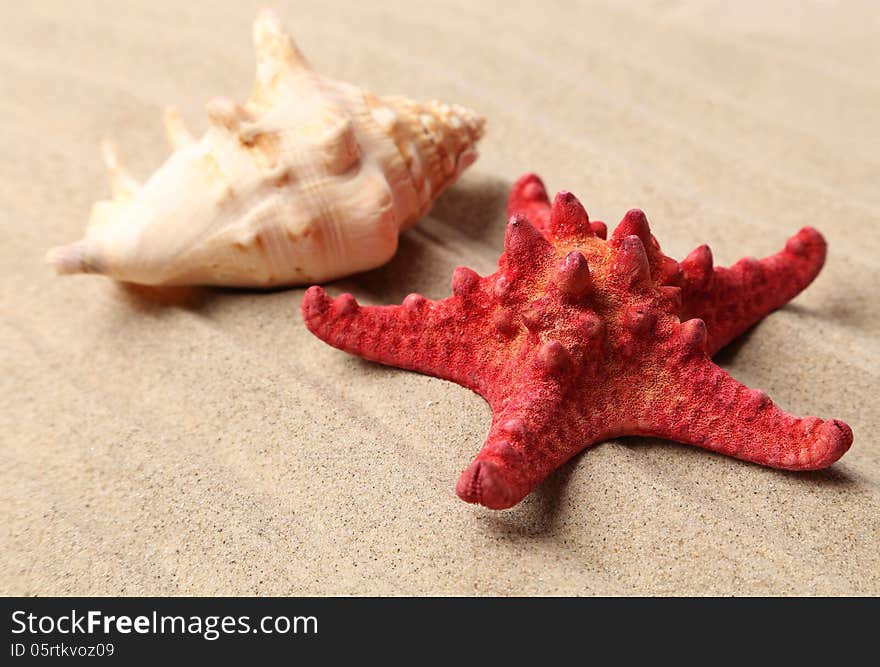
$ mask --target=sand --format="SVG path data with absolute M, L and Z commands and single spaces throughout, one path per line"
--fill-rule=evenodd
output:
M 96 277 L 55 278 L 42 261 L 45 248 L 80 237 L 92 201 L 109 193 L 96 143 L 108 135 L 136 175 L 144 178 L 167 156 L 160 116 L 165 103 L 176 103 L 193 128 L 205 128 L 204 102 L 216 93 L 246 98 L 254 75 L 249 31 L 257 4 L 246 2 L 214 10 L 208 2 L 57 2 L 7 4 L 0 27 L 0 104 L 5 132 L 0 155 L 2 470 L 0 480 L 0 593 L 21 595 L 326 594 L 876 595 L 880 590 L 880 451 L 878 437 L 880 156 L 877 15 L 871 3 L 606 2 L 569 4 L 447 3 L 278 2 L 276 7 L 318 69 L 377 91 L 466 103 L 490 118 L 481 158 L 404 239 L 388 266 L 328 286 L 333 295 L 350 290 L 366 303 L 398 302 L 412 290 L 443 298 L 456 264 L 490 273 L 502 246 L 506 190 L 521 172 L 537 171 L 551 188 L 577 192 L 594 218 L 615 222 L 630 207 L 643 207 L 668 253 L 680 257 L 700 243 L 710 242 L 718 263 L 774 252 L 803 224 L 817 225 L 831 244 L 827 266 L 811 288 L 718 357 L 724 368 L 792 412 L 844 419 L 856 433 L 852 450 L 828 471 L 800 474 L 775 471 L 665 441 L 636 438 L 603 443 L 571 461 L 515 509 L 497 513 L 462 503 L 453 493 L 455 479 L 481 446 L 491 416 L 483 399 L 452 383 L 360 361 L 328 347 L 307 333 L 298 313 L 302 289 L 270 292 L 203 290 L 177 303 L 161 304 Z

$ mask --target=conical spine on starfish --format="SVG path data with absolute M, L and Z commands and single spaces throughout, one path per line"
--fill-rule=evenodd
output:
M 349 293 L 331 300 L 319 286 L 308 289 L 301 308 L 309 329 L 331 345 L 372 360 L 452 380 L 484 395 L 493 409 L 493 422 L 483 449 L 461 476 L 455 491 L 465 500 L 500 509 L 517 503 L 557 467 L 589 445 L 624 434 L 661 436 L 777 468 L 807 470 L 828 466 L 845 452 L 853 438 L 848 426 L 836 420 L 800 419 L 782 411 L 761 392 L 747 389 L 711 362 L 710 353 L 742 327 L 727 316 L 732 291 L 754 288 L 769 295 L 759 280 L 746 280 L 745 275 L 775 276 L 793 266 L 796 284 L 814 269 L 817 233 L 801 231 L 782 253 L 758 262 L 739 263 L 728 270 L 713 269 L 703 249 L 680 265 L 662 253 L 641 210 L 629 211 L 606 242 L 573 194 L 561 192 L 551 205 L 530 180 L 532 210 L 510 217 L 498 272 L 484 278 L 461 266 L 452 277 L 453 296 L 436 302 L 412 294 L 399 306 L 359 306 Z M 547 208 L 536 229 L 526 216 L 536 216 L 535 201 Z M 702 307 L 710 324 L 692 315 Z M 749 319 L 758 311 L 741 310 L 735 313 Z
M 658 285 L 680 286 L 683 308 L 681 315 L 683 319 L 698 317 L 705 321 L 709 332 L 707 346 L 710 356 L 749 329 L 771 312 L 783 306 L 809 285 L 819 273 L 825 262 L 827 246 L 822 234 L 810 227 L 805 227 L 788 240 L 783 251 L 759 260 L 748 256 L 728 268 L 714 266 L 711 250 L 705 245 L 699 246 L 679 263 L 663 254 L 652 268 Z M 551 219 L 552 207 L 543 182 L 537 174 L 529 173 L 519 178 L 512 189 L 508 201 L 508 214 L 524 216 L 552 242 L 561 237 Z M 624 219 L 628 229 L 647 229 L 647 221 L 628 220 L 629 214 Z M 591 222 L 594 232 L 598 224 L 604 230 L 604 223 Z M 615 237 L 624 234 L 619 226 L 615 231 Z M 648 238 L 642 238 L 644 245 L 649 248 Z

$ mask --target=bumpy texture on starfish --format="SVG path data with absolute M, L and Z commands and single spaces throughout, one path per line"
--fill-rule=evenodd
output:
M 710 355 L 799 292 L 814 279 L 824 261 L 826 245 L 818 231 L 806 227 L 788 241 L 783 251 L 762 260 L 744 259 L 728 269 L 713 267 L 709 248 L 701 245 L 680 264 L 662 253 L 641 210 L 629 211 L 606 243 L 604 224 L 591 222 L 575 196 L 561 191 L 551 206 L 540 179 L 529 174 L 518 181 L 509 199 L 512 212 L 498 272 L 484 278 L 464 266 L 456 269 L 452 279 L 453 296 L 435 302 L 413 293 L 399 306 L 360 306 L 349 293 L 331 300 L 320 287 L 309 288 L 301 310 L 308 328 L 326 343 L 364 358 L 452 380 L 484 396 L 493 410 L 492 425 L 482 451 L 461 476 L 455 490 L 463 500 L 497 509 L 514 506 L 566 460 L 593 444 L 616 436 L 645 435 L 687 443 L 757 463 L 793 471 L 825 468 L 843 455 L 853 441 L 851 429 L 841 421 L 793 417 L 775 406 L 764 392 L 745 387 L 711 361 Z

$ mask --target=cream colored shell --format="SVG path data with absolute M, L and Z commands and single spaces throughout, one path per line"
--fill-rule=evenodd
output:
M 99 273 L 127 282 L 155 285 L 209 284 L 233 286 L 272 286 L 322 282 L 379 266 L 389 260 L 396 251 L 399 233 L 428 211 L 436 196 L 476 159 L 475 143 L 482 137 L 484 120 L 472 111 L 435 102 L 420 104 L 402 97 L 379 98 L 355 86 L 325 78 L 312 70 L 272 12 L 262 11 L 255 21 L 254 36 L 257 59 L 256 86 L 244 107 L 227 98 L 215 98 L 206 105 L 211 126 L 199 141 L 190 136 L 174 108 L 166 111 L 165 122 L 174 152 L 144 185 L 139 185 L 122 169 L 109 142 L 101 146 L 113 181 L 114 199 L 96 203 L 84 240 L 49 251 L 46 259 L 61 273 Z

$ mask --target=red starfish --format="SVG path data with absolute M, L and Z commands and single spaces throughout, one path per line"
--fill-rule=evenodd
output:
M 618 436 L 643 434 L 695 445 L 753 462 L 792 471 L 827 467 L 846 452 L 852 441 L 852 430 L 841 421 L 793 417 L 775 406 L 764 392 L 747 388 L 713 363 L 709 355 L 801 291 L 816 276 L 824 261 L 826 245 L 818 231 L 806 227 L 788 241 L 784 251 L 761 260 L 745 259 L 727 269 L 713 267 L 708 247 L 697 248 L 680 264 L 662 253 L 641 210 L 629 211 L 606 243 L 604 223 L 592 223 L 574 195 L 560 191 L 551 206 L 539 177 L 529 174 L 518 181 L 510 197 L 511 218 L 497 272 L 484 278 L 464 266 L 454 270 L 451 297 L 435 302 L 413 293 L 399 306 L 360 306 L 350 293 L 331 300 L 319 286 L 309 288 L 301 309 L 308 329 L 327 343 L 367 359 L 425 373 L 456 382 L 484 396 L 493 410 L 492 425 L 482 451 L 461 476 L 455 490 L 463 500 L 498 509 L 514 506 L 566 460 L 595 443 Z

